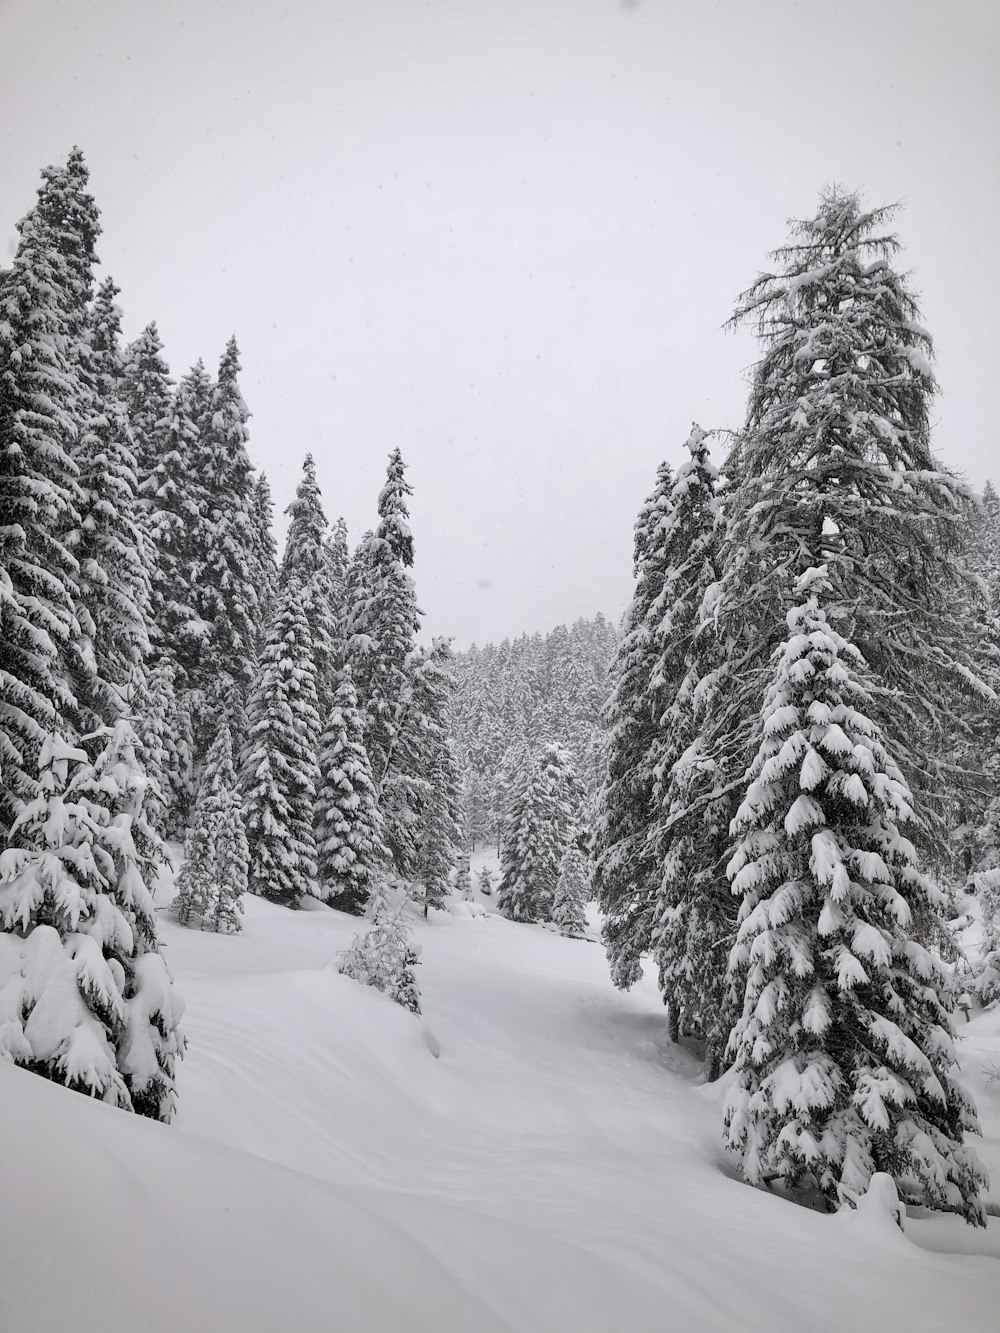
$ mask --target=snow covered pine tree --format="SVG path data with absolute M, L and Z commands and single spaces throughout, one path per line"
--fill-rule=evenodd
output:
M 779 1179 L 791 1186 L 811 1185 L 834 1207 L 846 1191 L 862 1195 L 875 1171 L 886 1171 L 912 1201 L 961 1213 L 970 1223 L 985 1224 L 979 1192 L 987 1179 L 964 1135 L 979 1132 L 974 1107 L 953 1076 L 955 1056 L 950 1018 L 942 999 L 947 977 L 939 960 L 912 937 L 913 920 L 933 904 L 936 891 L 921 870 L 905 828 L 912 823 L 911 794 L 870 712 L 872 689 L 865 662 L 827 619 L 831 590 L 825 567 L 806 570 L 796 588 L 800 601 L 788 612 L 788 637 L 773 659 L 774 678 L 761 716 L 759 751 L 750 771 L 750 785 L 733 825 L 739 840 L 729 868 L 734 891 L 742 895 L 739 930 L 730 965 L 744 1005 L 731 1039 L 737 1077 L 726 1112 L 727 1141 L 751 1184 Z
M 389 859 L 383 839 L 383 825 L 367 753 L 363 741 L 363 722 L 349 665 L 343 669 L 334 704 L 321 741 L 319 763 L 320 774 L 315 813 L 319 894 L 335 908 L 359 915 L 365 909 L 373 879 L 380 875 Z
M 191 823 L 185 838 L 184 861 L 177 878 L 178 893 L 174 904 L 178 922 L 186 926 L 195 925 L 225 934 L 241 930 L 242 900 L 248 888 L 249 849 L 242 816 L 233 759 L 229 724 L 224 720 L 207 758 Z

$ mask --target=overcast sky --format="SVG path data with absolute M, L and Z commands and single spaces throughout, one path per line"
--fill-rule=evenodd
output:
M 676 461 L 693 418 L 707 428 L 739 424 L 754 343 L 721 330 L 736 298 L 784 237 L 784 219 L 809 214 L 824 183 L 861 187 L 870 201 L 903 200 L 898 226 L 938 353 L 937 444 L 942 457 L 977 484 L 1000 475 L 996 325 L 1000 301 L 1000 6 L 995 0 L 808 2 L 774 0 L 272 0 L 0 0 L 0 256 L 13 246 L 15 222 L 32 204 L 40 167 L 81 144 L 103 216 L 100 256 L 121 287 L 129 338 L 155 317 L 175 375 L 200 354 L 212 365 L 233 330 L 242 349 L 253 461 L 267 470 L 280 509 L 290 500 L 304 453 L 314 452 L 329 518 L 345 514 L 354 541 L 371 523 L 388 451 L 398 444 L 410 467 L 419 595 L 431 633 L 453 633 L 461 646 L 603 611 L 616 619 L 629 595 L 632 520 L 663 456 Z

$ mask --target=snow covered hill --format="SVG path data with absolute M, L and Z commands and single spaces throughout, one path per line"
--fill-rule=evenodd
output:
M 878 1214 L 821 1216 L 736 1182 L 720 1148 L 720 1088 L 701 1085 L 697 1062 L 665 1039 L 662 1008 L 651 977 L 628 996 L 613 991 L 600 947 L 462 908 L 417 924 L 425 1020 L 341 976 L 330 966 L 359 923 L 325 908 L 298 914 L 248 898 L 244 933 L 228 937 L 182 930 L 160 909 L 167 954 L 185 1000 L 189 1053 L 180 1074 L 181 1114 L 170 1128 L 110 1109 L 9 1066 L 0 1066 L 0 1326 L 4 1333 L 201 1333 L 269 1333 L 273 1330 L 433 1330 L 437 1333 L 755 1330 L 994 1330 L 1000 1284 L 1000 1218 L 983 1234 L 951 1218 L 910 1219 L 905 1236 Z M 1000 1017 L 992 1015 L 963 1026 L 962 1053 L 987 1135 L 982 1152 L 1000 1186 Z

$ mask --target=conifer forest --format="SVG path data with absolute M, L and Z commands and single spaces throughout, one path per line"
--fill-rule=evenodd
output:
M 349 531 L 325 421 L 298 440 L 294 499 L 277 507 L 261 462 L 238 334 L 184 368 L 100 264 L 104 218 L 83 150 L 42 168 L 0 272 L 0 1206 L 0 1327 L 18 1333 L 63 1329 L 572 1330 L 987 1330 L 1000 1303 L 1000 502 L 938 451 L 935 338 L 903 249 L 911 210 L 843 185 L 818 187 L 716 320 L 754 342 L 742 420 L 706 420 L 665 439 L 634 510 L 627 603 L 485 643 L 424 614 L 417 579 L 425 521 L 405 438 L 385 453 L 382 487 L 345 504 L 368 513 L 367 531 Z

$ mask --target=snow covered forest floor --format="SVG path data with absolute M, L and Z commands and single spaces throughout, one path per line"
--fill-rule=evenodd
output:
M 960 1061 L 985 1129 L 981 1152 L 993 1180 L 987 1232 L 942 1215 L 909 1218 L 905 1235 L 877 1211 L 823 1216 L 737 1182 L 719 1141 L 721 1085 L 704 1086 L 696 1059 L 666 1040 L 663 1007 L 651 974 L 629 995 L 613 990 L 601 946 L 492 916 L 490 898 L 413 922 L 422 953 L 423 1019 L 336 972 L 331 964 L 357 931 L 359 921 L 320 905 L 295 913 L 248 895 L 244 932 L 228 936 L 182 929 L 171 919 L 171 885 L 162 883 L 157 898 L 165 951 L 185 1001 L 189 1052 L 179 1071 L 180 1111 L 173 1127 L 122 1113 L 6 1064 L 0 1064 L 0 1133 L 8 1147 L 0 1166 L 1 1326 L 10 1332 L 272 1333 L 276 1329 L 608 1333 L 614 1330 L 893 1330 L 995 1330 L 1000 1255 L 1000 1010 L 960 1023 Z M 472 857 L 475 877 L 489 852 Z

